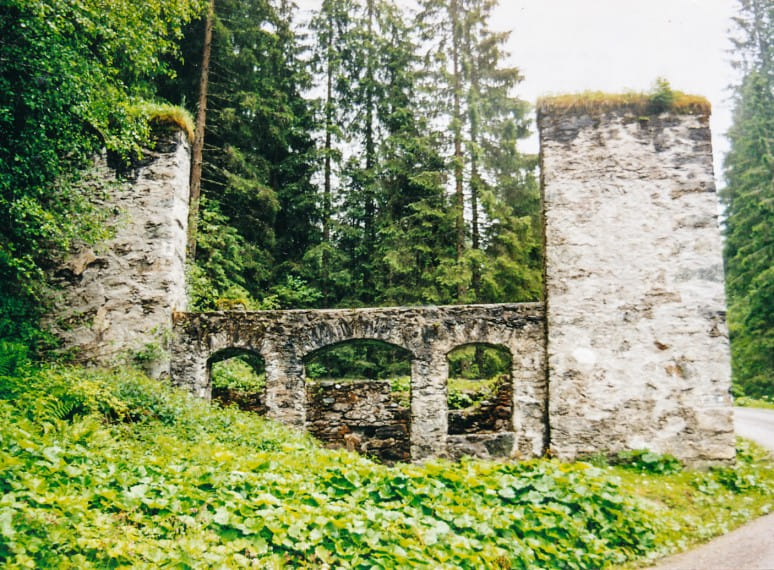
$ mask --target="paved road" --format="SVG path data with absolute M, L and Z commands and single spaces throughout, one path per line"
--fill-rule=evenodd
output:
M 651 570 L 774 570 L 774 513 L 754 521 L 697 549 L 666 559 Z M 774 410 L 767 410 L 747 408 L 735 408 L 735 427 L 738 435 L 754 440 L 774 451 Z
M 740 408 L 738 407 L 734 409 L 735 415 L 735 426 L 737 435 L 753 440 L 765 446 L 774 451 L 774 410 L 751 408 Z

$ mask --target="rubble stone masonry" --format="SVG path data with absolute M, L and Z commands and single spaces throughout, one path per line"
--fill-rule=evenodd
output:
M 545 277 L 548 350 L 550 447 L 563 459 L 604 451 L 645 448 L 674 455 L 691 464 L 731 460 L 734 456 L 734 432 L 730 394 L 730 372 L 720 235 L 707 114 L 671 114 L 639 116 L 621 109 L 592 112 L 570 110 L 539 115 L 546 248 Z

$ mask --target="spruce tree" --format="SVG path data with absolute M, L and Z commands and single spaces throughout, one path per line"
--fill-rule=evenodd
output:
M 774 67 L 772 57 L 774 6 L 763 0 L 740 0 L 738 15 L 735 19 L 738 35 L 732 38 L 735 44 L 738 65 L 743 74 L 740 84 L 735 87 L 735 106 L 732 126 L 728 134 L 732 147 L 725 161 L 726 187 L 721 194 L 725 212 L 725 262 L 734 380 L 738 389 L 751 396 L 774 396 L 774 250 L 774 139 Z
M 536 160 L 518 154 L 515 141 L 528 135 L 527 105 L 512 94 L 521 77 L 518 69 L 502 65 L 507 55 L 503 48 L 509 33 L 494 33 L 488 25 L 497 2 L 493 0 L 460 0 L 449 2 L 422 0 L 422 19 L 426 30 L 425 42 L 430 48 L 426 61 L 429 88 L 442 95 L 434 99 L 436 106 L 429 112 L 446 126 L 449 157 L 448 173 L 451 180 L 457 231 L 457 264 L 447 266 L 446 282 L 456 284 L 458 302 L 483 301 L 530 300 L 538 297 L 540 285 L 539 232 L 537 222 L 538 203 L 534 172 Z M 469 227 L 464 227 L 464 196 L 467 194 Z
M 336 296 L 335 289 L 348 282 L 348 273 L 336 269 L 344 266 L 338 251 L 333 245 L 334 205 L 336 194 L 334 187 L 335 182 L 340 179 L 341 147 L 345 144 L 343 125 L 349 109 L 348 80 L 344 67 L 352 51 L 350 44 L 352 24 L 350 14 L 354 8 L 349 0 L 323 0 L 320 8 L 308 25 L 312 35 L 312 56 L 309 67 L 320 85 L 324 85 L 324 93 L 320 99 L 322 131 L 323 139 L 321 153 L 323 168 L 321 221 L 322 240 L 319 246 L 310 251 L 307 257 L 307 275 L 318 276 L 324 304 L 331 304 Z
M 234 290 L 257 299 L 270 297 L 273 287 L 285 287 L 284 292 L 304 285 L 297 277 L 303 272 L 304 257 L 320 240 L 317 196 L 311 180 L 315 165 L 315 151 L 311 134 L 316 126 L 310 104 L 301 95 L 309 86 L 309 77 L 300 56 L 301 47 L 291 24 L 293 5 L 285 1 L 249 0 L 219 0 L 215 4 L 208 90 L 207 139 L 203 151 L 201 184 L 203 200 L 196 256 L 197 286 L 208 290 L 209 306 L 219 297 L 232 294 Z M 201 60 L 203 34 L 200 28 L 191 27 L 183 43 L 184 65 L 178 69 L 178 80 L 164 87 L 168 96 L 186 104 L 196 100 L 196 83 L 201 71 L 190 62 Z M 217 249 L 217 244 L 230 243 L 228 250 Z M 223 220 L 218 225 L 207 220 Z

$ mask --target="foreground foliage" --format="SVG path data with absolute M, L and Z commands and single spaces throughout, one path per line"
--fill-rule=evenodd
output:
M 346 452 L 321 449 L 308 437 L 233 409 L 220 409 L 164 387 L 134 371 L 90 371 L 62 368 L 31 370 L 17 351 L 4 348 L 0 355 L 0 559 L 5 565 L 67 568 L 171 565 L 177 567 L 241 566 L 274 567 L 405 567 L 580 568 L 609 566 L 675 546 L 682 522 L 669 508 L 650 498 L 649 506 L 633 497 L 632 487 L 657 489 L 662 484 L 645 475 L 617 468 L 543 460 L 511 464 L 470 461 L 454 464 L 442 461 L 388 468 Z M 710 504 L 718 493 L 730 504 L 747 500 L 744 512 L 732 511 L 734 520 L 762 511 L 762 496 L 770 508 L 773 473 L 745 460 L 739 468 L 699 474 L 687 473 L 661 477 L 683 477 L 693 492 Z
M 734 403 L 736 406 L 753 408 L 774 409 L 774 397 L 770 396 L 763 396 L 762 398 L 758 399 L 747 397 L 743 397 L 735 398 Z

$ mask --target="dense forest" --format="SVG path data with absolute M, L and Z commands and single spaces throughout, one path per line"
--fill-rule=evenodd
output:
M 201 309 L 240 303 L 255 308 L 350 306 L 538 299 L 540 283 L 540 259 L 535 158 L 518 154 L 515 141 L 527 135 L 526 104 L 513 96 L 520 73 L 503 65 L 505 35 L 489 30 L 493 1 L 422 2 L 416 27 L 412 15 L 386 0 L 324 2 L 305 24 L 295 21 L 290 3 L 221 1 L 214 3 L 201 185 L 202 199 L 192 283 L 193 302 Z M 193 106 L 199 99 L 206 25 L 200 20 L 189 25 L 173 68 L 176 76 L 159 86 L 159 95 L 176 104 Z
M 115 1 L 108 10 L 94 0 L 6 0 L 0 13 L 0 329 L 0 335 L 44 351 L 53 341 L 37 324 L 45 308 L 46 270 L 74 243 L 104 238 L 104 215 L 92 201 L 93 185 L 78 184 L 95 153 L 105 148 L 116 162 L 131 163 L 148 143 L 152 119 L 163 114 L 185 120 L 183 108 L 206 121 L 196 140 L 201 144 L 201 196 L 191 225 L 189 291 L 195 310 L 241 307 L 255 309 L 538 300 L 541 289 L 541 246 L 536 157 L 518 153 L 517 141 L 529 134 L 528 105 L 516 96 L 520 72 L 505 64 L 507 34 L 491 30 L 495 0 L 421 0 L 412 11 L 391 0 L 327 0 L 303 20 L 292 0 L 189 0 Z M 772 120 L 771 7 L 761 0 L 740 0 L 735 55 L 744 75 L 736 90 L 737 106 L 726 172 L 726 259 L 735 375 L 739 388 L 753 395 L 770 394 L 774 340 L 772 322 Z

